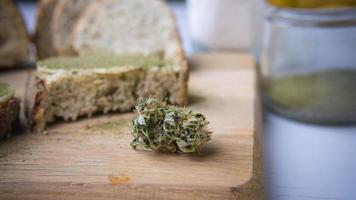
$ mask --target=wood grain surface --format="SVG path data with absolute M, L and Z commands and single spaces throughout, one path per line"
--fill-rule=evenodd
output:
M 259 100 L 256 93 L 254 62 L 250 56 L 238 54 L 201 54 L 190 56 L 191 72 L 189 87 L 189 108 L 204 113 L 210 122 L 211 128 L 214 132 L 212 139 L 202 150 L 199 154 L 190 155 L 178 154 L 166 154 L 133 150 L 129 145 L 132 138 L 130 134 L 131 120 L 135 117 L 134 113 L 99 115 L 92 118 L 69 123 L 59 122 L 51 125 L 46 133 L 37 134 L 21 131 L 10 138 L 0 142 L 0 199 L 240 199 L 255 200 L 263 199 L 262 169 L 261 162 L 260 119 Z M 20 69 L 13 71 L 0 71 L 0 81 L 13 84 L 17 90 L 16 96 L 22 97 L 25 90 L 26 80 L 31 69 Z

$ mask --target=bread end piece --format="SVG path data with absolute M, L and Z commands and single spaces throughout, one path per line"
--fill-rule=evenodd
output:
M 29 38 L 24 21 L 21 14 L 16 5 L 13 1 L 9 0 L 0 0 L 0 28 L 1 26 L 0 35 L 0 67 L 12 67 L 18 64 L 28 61 L 29 57 Z
M 45 129 L 46 125 L 45 114 L 45 106 L 47 94 L 47 92 L 45 84 L 43 80 L 37 76 L 38 75 L 34 73 L 29 76 L 29 78 L 27 82 L 27 89 L 25 95 L 25 112 L 27 127 L 33 132 L 39 132 Z
M 0 89 L 1 91 L 4 87 L 8 87 L 9 89 L 5 95 L 3 92 L 0 92 L 1 96 L 0 97 L 0 139 L 10 136 L 13 130 L 16 126 L 18 124 L 19 118 L 20 104 L 20 100 L 17 98 L 13 97 L 14 90 L 13 92 L 13 90 L 9 85 L 0 83 Z

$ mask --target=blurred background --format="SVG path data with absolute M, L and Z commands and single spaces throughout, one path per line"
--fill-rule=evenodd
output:
M 275 200 L 288 200 L 323 199 L 327 200 L 356 199 L 356 126 L 352 124 L 356 123 L 356 19 L 355 0 L 271 0 L 267 3 L 261 0 L 196 0 L 180 1 L 168 1 L 176 16 L 183 41 L 186 53 L 223 51 L 234 52 L 248 52 L 254 55 L 259 68 L 261 87 L 261 94 L 264 104 L 263 120 L 264 156 L 264 169 L 266 192 L 266 199 Z M 28 29 L 33 33 L 36 8 L 36 0 L 17 1 L 25 18 Z

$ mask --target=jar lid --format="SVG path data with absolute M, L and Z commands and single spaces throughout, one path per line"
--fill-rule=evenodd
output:
M 300 26 L 315 26 L 328 27 L 349 26 L 356 26 L 356 8 L 339 8 L 317 9 L 300 9 L 284 8 L 280 8 L 269 6 L 267 8 L 267 19 L 273 22 L 278 23 L 283 23 L 291 25 Z
M 320 9 L 335 8 L 339 8 L 356 7 L 356 1 L 354 0 L 265 0 L 265 2 L 273 6 L 281 8 L 286 8 L 307 9 Z

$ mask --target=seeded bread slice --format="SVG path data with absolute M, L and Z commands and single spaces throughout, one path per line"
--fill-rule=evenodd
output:
M 27 61 L 28 57 L 28 50 L 29 40 L 24 21 L 21 14 L 12 0 L 1 0 L 0 3 L 0 63 L 0 67 L 11 67 L 23 62 Z
M 73 29 L 76 25 L 79 18 L 89 4 L 95 0 L 60 0 L 54 10 L 52 23 L 53 37 L 52 35 L 53 40 L 53 44 L 55 55 L 62 56 L 66 56 L 75 55 L 75 52 L 72 46 L 72 35 Z
M 19 117 L 20 104 L 18 99 L 13 97 L 14 91 L 11 87 L 10 85 L 4 83 L 0 83 L 0 139 L 1 139 L 6 136 L 9 136 L 18 121 Z
M 37 10 L 36 24 L 34 41 L 36 46 L 37 52 L 37 57 L 40 59 L 46 58 L 54 55 L 53 38 L 53 34 L 55 34 L 52 29 L 51 25 L 53 22 L 53 13 L 56 7 L 56 5 L 62 0 L 41 0 L 39 3 Z
M 53 122 L 57 119 L 68 120 L 75 120 L 79 117 L 85 116 L 89 117 L 96 113 L 106 113 L 112 111 L 131 111 L 137 103 L 139 97 L 144 97 L 153 96 L 162 100 L 166 98 L 170 103 L 183 105 L 186 101 L 186 97 L 181 97 L 182 91 L 186 89 L 182 87 L 181 68 L 180 64 L 173 60 L 163 59 L 157 56 L 128 55 L 124 56 L 108 55 L 89 55 L 87 56 L 52 58 L 41 61 L 37 63 L 38 71 L 34 78 L 32 85 L 32 90 L 27 101 L 29 109 L 28 116 L 31 128 L 35 131 L 43 130 L 47 123 Z

